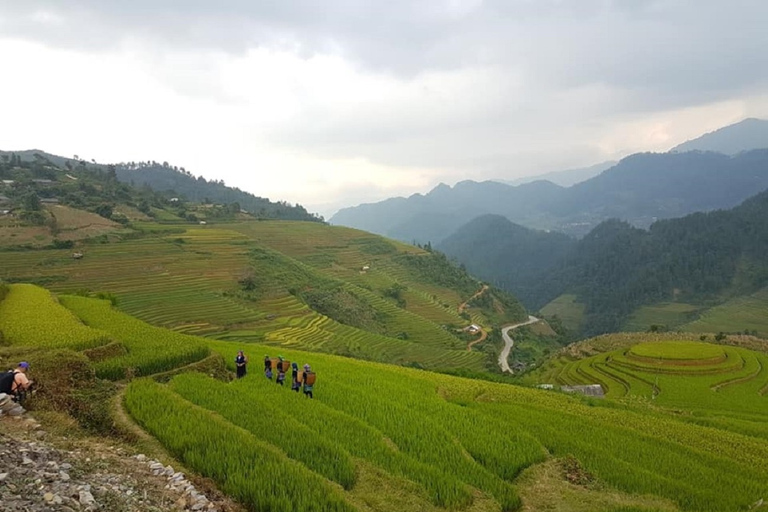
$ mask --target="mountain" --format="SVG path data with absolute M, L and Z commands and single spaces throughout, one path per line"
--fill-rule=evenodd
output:
M 478 216 L 488 214 L 502 215 L 515 223 L 531 228 L 559 231 L 570 235 L 583 236 L 602 221 L 611 218 L 623 219 L 638 227 L 647 227 L 658 219 L 678 217 L 694 212 L 733 207 L 757 191 L 768 188 L 768 150 L 756 150 L 731 156 L 709 152 L 667 153 L 658 154 L 646 153 L 632 155 L 595 177 L 566 189 L 547 181 L 538 181 L 517 186 L 511 186 L 491 181 L 483 182 L 463 181 L 452 187 L 442 184 L 425 195 L 416 194 L 408 198 L 398 198 L 341 210 L 331 219 L 331 223 L 355 227 L 406 241 L 430 242 L 438 245 L 461 225 Z
M 512 180 L 494 180 L 496 181 L 513 186 L 529 183 L 533 181 L 544 180 L 549 181 L 563 187 L 569 187 L 598 175 L 604 171 L 616 165 L 617 161 L 612 160 L 586 167 L 566 170 L 549 172 L 544 174 L 533 176 L 529 176 Z
M 680 304 L 660 311 L 645 310 L 640 325 L 651 323 L 647 318 L 657 318 L 659 324 L 680 323 L 694 319 L 696 310 L 700 313 L 734 298 L 750 296 L 768 285 L 768 261 L 764 256 L 768 251 L 768 191 L 764 191 L 732 209 L 693 214 L 680 218 L 657 221 L 646 230 L 617 219 L 605 220 L 579 241 L 558 233 L 537 231 L 514 224 L 504 217 L 485 215 L 472 220 L 436 246 L 476 275 L 516 295 L 531 310 L 537 310 L 563 295 L 571 296 L 585 308 L 583 322 L 584 334 L 598 334 L 622 329 L 638 308 L 668 302 Z M 742 306 L 766 313 L 759 294 Z M 743 320 L 739 330 L 757 323 Z M 674 318 L 669 317 L 675 308 L 681 314 Z M 714 321 L 724 331 L 726 323 Z
M 681 144 L 671 149 L 670 152 L 705 151 L 712 151 L 732 155 L 745 151 L 762 148 L 768 148 L 768 120 L 749 118 L 738 123 L 724 127 Z
M 746 296 L 768 286 L 768 260 L 764 257 L 768 250 L 768 190 L 732 209 L 693 214 L 682 218 L 665 220 L 654 223 L 649 230 L 641 230 L 619 220 L 606 221 L 576 243 L 562 263 L 537 276 L 542 294 L 536 298 L 536 307 L 564 293 L 574 293 L 585 307 L 586 334 L 618 331 L 634 311 L 641 306 L 672 301 L 705 309 L 735 297 Z

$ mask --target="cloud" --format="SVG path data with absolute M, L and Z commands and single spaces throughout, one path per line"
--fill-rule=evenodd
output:
M 17 69 L 13 82 L 0 85 L 4 97 L 20 98 L 67 127 L 64 134 L 23 121 L 11 132 L 0 130 L 3 140 L 111 159 L 164 159 L 275 198 L 319 204 L 368 200 L 381 193 L 409 193 L 416 187 L 469 179 L 503 178 L 589 164 L 641 150 L 664 150 L 688 138 L 747 116 L 767 115 L 768 58 L 767 3 L 754 0 L 621 0 L 441 0 L 376 2 L 343 0 L 278 2 L 234 0 L 176 2 L 169 0 L 29 0 L 2 3 L 0 10 L 0 49 L 5 69 Z

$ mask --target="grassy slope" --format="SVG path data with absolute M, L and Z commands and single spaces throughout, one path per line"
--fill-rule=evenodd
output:
M 455 308 L 480 284 L 470 282 L 466 291 L 439 284 L 414 272 L 399 259 L 406 254 L 425 259 L 431 255 L 419 249 L 356 230 L 305 222 L 232 222 L 217 226 L 167 226 L 140 222 L 141 233 L 128 234 L 105 243 L 83 244 L 84 259 L 71 260 L 71 250 L 10 251 L 3 254 L 4 263 L 0 279 L 37 282 L 62 293 L 85 289 L 115 293 L 121 309 L 151 323 L 185 332 L 243 342 L 254 342 L 324 351 L 369 359 L 442 368 L 485 369 L 486 355 L 465 351 L 466 344 L 441 326 L 448 324 L 466 325 Z M 313 283 L 324 282 L 343 291 L 342 297 L 355 298 L 350 307 L 352 322 L 345 325 L 311 309 L 301 301 L 301 294 Z M 355 327 L 354 317 L 367 308 L 376 323 L 373 336 Z M 243 293 L 237 281 L 250 274 L 261 280 L 265 286 L 256 293 Z M 394 285 L 400 285 L 404 301 L 400 305 L 384 293 Z M 514 319 L 521 312 L 493 313 L 493 320 Z M 490 327 L 491 321 L 477 308 L 472 317 Z M 254 257 L 255 252 L 274 256 L 266 259 Z
M 580 330 L 583 319 L 584 311 L 584 305 L 577 302 L 577 296 L 570 294 L 564 294 L 552 301 L 541 309 L 541 313 L 548 317 L 558 316 L 565 327 L 576 332 Z
M 337 448 L 352 454 L 358 479 L 342 496 L 346 502 L 363 510 L 393 510 L 392 503 L 406 504 L 402 510 L 415 510 L 428 501 L 430 510 L 449 496 L 429 483 L 443 477 L 443 486 L 458 481 L 470 486 L 472 504 L 466 510 L 516 509 L 519 495 L 526 510 L 729 510 L 744 508 L 768 492 L 768 444 L 763 403 L 749 391 L 762 383 L 763 375 L 727 385 L 721 392 L 733 404 L 726 410 L 723 401 L 700 400 L 697 417 L 633 402 L 617 406 L 611 402 L 595 403 L 557 393 L 458 378 L 411 369 L 286 349 L 289 360 L 312 363 L 319 376 L 312 402 L 260 376 L 258 355 L 269 348 L 254 344 L 249 377 L 227 385 L 202 375 L 174 379 L 153 406 L 151 385 L 131 400 L 148 429 L 157 430 L 164 442 L 174 447 L 194 467 L 206 474 L 219 464 L 210 452 L 198 451 L 212 449 L 195 432 L 199 423 L 183 419 L 191 414 L 219 433 L 245 440 L 248 449 L 266 452 L 277 470 L 306 476 L 309 487 L 332 485 L 309 468 L 325 466 L 302 462 L 306 445 L 315 435 L 284 437 L 273 426 L 299 421 L 295 429 L 311 429 L 321 436 L 314 457 Z M 88 317 L 90 326 L 106 330 L 113 339 L 127 343 L 129 337 L 146 328 L 127 318 L 119 322 L 109 316 Z M 199 339 L 224 357 L 231 369 L 237 345 L 221 341 Z M 160 422 L 150 420 L 154 406 L 166 416 L 170 390 L 178 414 Z M 241 469 L 209 474 L 229 488 Z M 99 309 L 106 303 L 79 298 L 75 312 Z M 616 346 L 632 338 L 595 342 L 591 349 Z M 742 348 L 716 347 L 749 357 L 753 353 Z M 760 369 L 752 365 L 745 369 L 745 378 Z M 229 407 L 233 403 L 250 403 L 253 407 Z M 232 465 L 251 472 L 252 464 Z M 729 375 L 708 375 L 705 379 L 723 379 Z M 153 336 L 142 336 L 142 342 L 153 343 Z M 202 401 L 197 409 L 185 400 Z M 259 421 L 265 414 L 276 423 Z M 168 331 L 165 337 L 184 336 Z M 575 456 L 576 462 L 568 462 L 567 454 Z M 204 408 L 219 413 L 208 416 Z M 235 450 L 226 459 L 239 457 Z M 466 502 L 460 493 L 454 499 Z M 679 409 L 686 405 L 672 402 Z

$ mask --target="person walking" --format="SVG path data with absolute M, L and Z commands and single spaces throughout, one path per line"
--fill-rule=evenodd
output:
M 272 380 L 273 373 L 272 370 L 272 362 L 269 356 L 265 354 L 264 365 L 264 372 L 267 379 Z
M 248 360 L 247 356 L 245 356 L 243 350 L 239 350 L 237 355 L 235 359 L 236 367 L 236 375 L 238 379 L 239 379 L 245 376 L 247 372 L 246 368 Z
M 276 384 L 283 386 L 285 378 L 284 361 L 283 356 L 279 355 L 278 357 L 277 370 Z
M 311 368 L 309 364 L 305 364 L 303 368 L 304 370 L 302 374 L 303 392 L 308 398 L 313 399 L 313 388 L 315 381 L 315 376 L 314 372 L 311 372 Z
M 295 361 L 292 365 L 292 384 L 291 389 L 296 392 L 299 392 L 300 388 L 299 375 L 299 370 L 298 365 Z

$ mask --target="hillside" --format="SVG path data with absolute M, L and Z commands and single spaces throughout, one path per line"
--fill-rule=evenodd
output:
M 309 213 L 301 205 L 291 205 L 283 201 L 274 202 L 226 185 L 221 181 L 208 181 L 201 176 L 195 177 L 185 170 L 167 163 L 148 162 L 113 164 L 106 165 L 78 158 L 67 158 L 36 150 L 13 151 L 0 151 L 0 179 L 14 181 L 16 185 L 0 188 L 0 193 L 5 193 L 19 207 L 20 198 L 26 193 L 35 193 L 42 198 L 55 199 L 65 204 L 82 208 L 93 208 L 102 203 L 113 209 L 126 206 L 140 210 L 144 214 L 163 220 L 196 220 L 207 216 L 232 217 L 242 210 L 256 218 L 317 221 L 321 219 Z M 54 183 L 29 183 L 34 179 L 50 180 Z M 151 208 L 169 211 L 169 215 L 159 214 Z M 116 181 L 124 183 L 128 186 L 117 186 Z
M 65 293 L 81 290 L 111 294 L 123 310 L 151 323 L 184 332 L 243 342 L 257 341 L 278 346 L 290 346 L 388 362 L 436 368 L 464 368 L 476 371 L 496 368 L 495 358 L 502 346 L 497 327 L 527 316 L 521 305 L 511 296 L 494 288 L 461 315 L 457 307 L 481 288 L 481 283 L 438 254 L 359 231 L 312 222 L 284 221 L 232 221 L 202 226 L 168 225 L 136 221 L 109 236 L 76 242 L 75 249 L 45 248 L 24 251 L 10 246 L 4 254 L 0 278 L 12 282 L 36 282 Z M 476 337 L 459 330 L 471 323 L 481 324 L 495 335 L 469 352 L 465 346 Z M 82 260 L 71 258 L 73 249 L 83 254 Z
M 675 218 L 694 212 L 734 207 L 756 192 L 768 188 L 768 149 L 751 151 L 733 156 L 701 152 L 631 155 L 595 177 L 566 189 L 543 180 L 514 187 L 495 182 L 461 182 L 452 187 L 441 185 L 425 195 L 416 194 L 408 198 L 398 198 L 341 210 L 331 219 L 331 223 L 356 227 L 405 241 L 430 242 L 436 246 L 462 225 L 480 215 L 491 214 L 504 216 L 513 222 L 531 228 L 557 231 L 576 236 L 583 236 L 602 221 L 612 218 L 622 219 L 638 227 L 647 227 L 658 219 Z
M 308 212 L 300 205 L 292 205 L 282 201 L 275 202 L 232 187 L 226 186 L 223 181 L 209 181 L 201 176 L 196 177 L 184 169 L 172 166 L 166 162 L 140 162 L 138 163 L 122 163 L 115 166 L 116 175 L 118 180 L 138 186 L 146 185 L 169 196 L 177 196 L 191 202 L 207 204 L 216 203 L 235 204 L 255 217 L 286 220 L 322 221 L 323 220 Z
M 507 218 L 496 215 L 484 215 L 476 218 L 461 227 L 437 246 L 438 249 L 465 266 L 469 272 L 510 292 L 527 304 L 536 304 L 535 299 L 541 295 L 541 277 L 561 263 L 574 247 L 576 240 L 561 233 L 532 230 L 510 222 Z
M 671 149 L 670 152 L 704 151 L 712 151 L 730 155 L 759 148 L 768 148 L 768 120 L 749 118 L 739 122 L 719 129 L 683 143 Z
M 749 331 L 767 332 L 761 319 L 766 313 L 763 289 L 768 285 L 768 267 L 763 256 L 768 247 L 768 192 L 762 192 L 734 209 L 694 214 L 682 218 L 657 221 L 646 231 L 617 220 L 605 221 L 579 241 L 554 233 L 537 232 L 515 225 L 500 217 L 481 217 L 468 224 L 437 247 L 467 267 L 470 272 L 515 294 L 533 311 L 543 308 L 544 315 L 569 316 L 568 326 L 586 334 L 596 334 L 624 329 L 645 330 L 654 325 L 658 328 L 684 327 L 693 330 L 734 332 Z M 564 294 L 573 299 L 547 306 Z
M 141 440 L 142 445 L 176 458 L 190 472 L 211 478 L 219 488 L 251 510 L 321 511 L 514 511 L 518 510 L 629 511 L 711 511 L 748 509 L 768 492 L 768 434 L 762 396 L 752 392 L 766 387 L 767 373 L 753 366 L 766 357 L 764 352 L 705 344 L 695 353 L 673 344 L 636 353 L 642 358 L 672 354 L 684 369 L 666 374 L 659 400 L 670 390 L 670 401 L 652 407 L 639 396 L 622 402 L 591 400 L 556 392 L 469 379 L 291 349 L 280 349 L 286 360 L 310 363 L 317 377 L 311 400 L 263 377 L 259 358 L 274 348 L 258 344 L 244 347 L 251 358 L 247 377 L 230 382 L 234 355 L 243 344 L 201 338 L 153 327 L 116 310 L 107 301 L 78 296 L 52 296 L 40 288 L 18 284 L 0 296 L 0 328 L 10 333 L 0 353 L 29 359 L 41 388 L 28 405 L 37 408 L 64 407 L 84 424 L 101 415 L 101 425 Z M 728 373 L 704 376 L 719 392 L 696 393 L 696 369 L 684 363 L 702 359 L 712 366 L 722 366 Z M 24 318 L 8 311 L 29 311 L 51 329 L 45 338 Z M 703 398 L 690 407 L 673 392 L 689 382 L 688 395 Z M 158 442 L 149 443 L 126 416 L 126 412 Z M 155 379 L 135 378 L 119 388 L 111 382 L 155 373 Z M 742 357 L 743 366 L 731 365 L 730 352 Z M 59 406 L 46 402 L 57 395 Z

